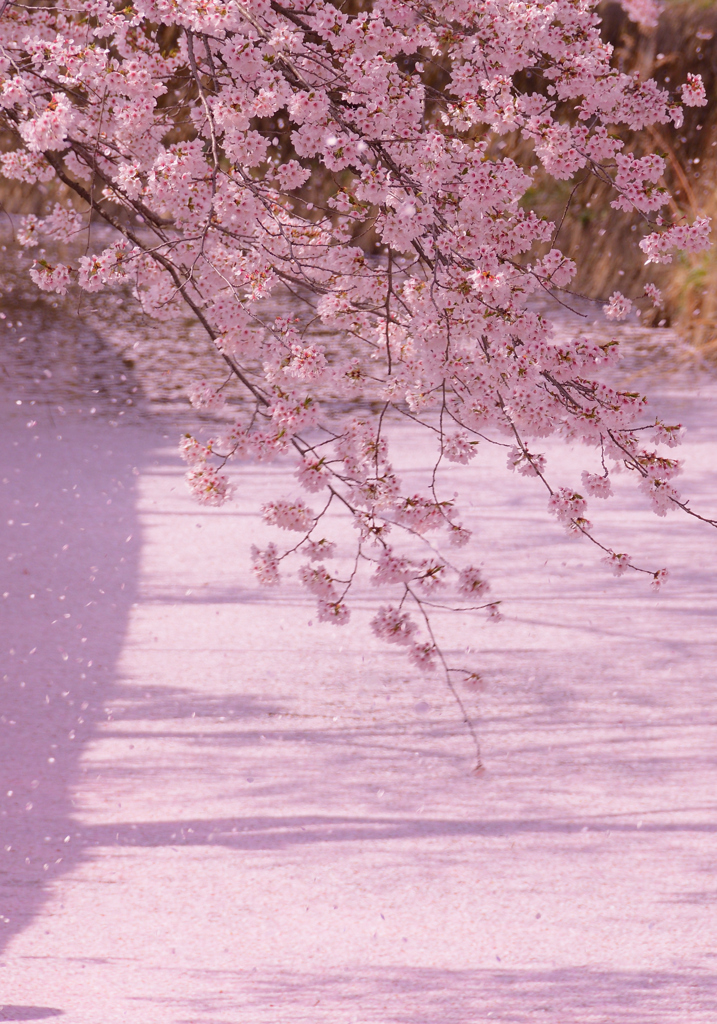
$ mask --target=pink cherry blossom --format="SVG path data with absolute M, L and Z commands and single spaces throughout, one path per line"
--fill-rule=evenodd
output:
M 662 232 L 655 232 L 640 241 L 639 246 L 647 256 L 646 263 L 672 263 L 674 249 L 681 249 L 688 252 L 698 252 L 710 248 L 710 234 L 711 224 L 709 218 L 703 217 L 697 217 L 691 225 L 683 224 L 678 224 L 671 227 Z
M 701 74 L 697 74 L 687 73 L 687 82 L 681 88 L 682 100 L 685 105 L 691 107 L 701 107 L 707 104 L 707 97 Z
M 316 565 L 307 564 L 300 568 L 298 575 L 301 582 L 312 594 L 327 601 L 336 600 L 336 593 L 333 579 L 322 564 Z
M 507 464 L 509 469 L 518 471 L 521 475 L 530 476 L 534 476 L 542 474 L 545 470 L 546 466 L 546 459 L 544 455 L 530 453 L 513 445 L 510 450 L 507 459 Z
M 387 642 L 402 645 L 412 644 L 414 635 L 417 627 L 406 612 L 402 612 L 391 606 L 382 606 L 371 622 L 371 628 L 377 636 Z
M 192 493 L 199 502 L 206 505 L 219 506 L 225 503 L 231 495 L 232 489 L 227 477 L 212 466 L 202 465 L 204 466 L 194 466 L 186 473 L 186 478 Z
M 629 314 L 632 308 L 632 302 L 619 292 L 617 291 L 610 296 L 609 302 L 603 308 L 605 315 L 608 319 L 621 320 L 625 319 Z
M 47 151 L 61 149 L 66 140 L 68 131 L 78 117 L 68 96 L 61 93 L 53 93 L 41 112 L 37 116 L 23 122 L 18 129 L 30 153 L 39 153 Z
M 431 671 L 435 666 L 437 651 L 435 644 L 428 642 L 422 643 L 415 643 L 410 646 L 408 650 L 409 657 L 414 664 L 422 671 Z
M 336 544 L 322 537 L 319 541 L 311 540 L 302 548 L 303 552 L 312 560 L 318 560 L 329 559 L 335 556 L 336 548 Z
M 0 155 L 3 176 L 26 183 L 62 182 L 51 202 L 22 219 L 18 238 L 30 248 L 51 240 L 83 240 L 65 264 L 48 261 L 42 249 L 28 274 L 45 291 L 131 289 L 144 312 L 163 324 L 171 364 L 171 320 L 189 314 L 217 351 L 216 384 L 200 380 L 189 386 L 190 400 L 209 417 L 230 400 L 234 418 L 212 439 L 187 435 L 180 442 L 190 488 L 200 502 L 219 505 L 232 493 L 223 466 L 232 459 L 277 460 L 277 471 L 319 497 L 316 513 L 299 498 L 265 502 L 264 524 L 304 535 L 285 549 L 253 549 L 254 569 L 261 583 L 278 583 L 280 562 L 303 558 L 299 579 L 319 601 L 319 621 L 346 623 L 354 580 L 365 572 L 388 597 L 372 623 L 378 636 L 407 648 L 417 665 L 449 667 L 433 639 L 419 640 L 410 612 L 427 625 L 437 587 L 469 600 L 483 599 L 488 584 L 477 570 L 454 565 L 446 552 L 476 545 L 465 521 L 481 455 L 499 444 L 528 486 L 548 489 L 550 510 L 569 531 L 590 541 L 620 567 L 660 575 L 625 560 L 591 531 L 584 495 L 553 483 L 540 447 L 551 436 L 602 454 L 604 474 L 583 473 L 584 494 L 606 498 L 614 466 L 626 465 L 658 514 L 686 505 L 673 487 L 679 464 L 657 450 L 678 443 L 681 430 L 649 417 L 643 396 L 611 386 L 603 372 L 619 359 L 619 346 L 557 331 L 535 297 L 567 300 L 578 270 L 591 267 L 592 240 L 567 256 L 559 247 L 560 225 L 538 215 L 531 200 L 537 169 L 559 182 L 594 174 L 609 194 L 604 204 L 612 218 L 639 212 L 651 229 L 639 243 L 647 262 L 670 263 L 677 252 L 698 253 L 711 246 L 711 222 L 701 214 L 688 224 L 662 184 L 666 160 L 654 151 L 652 126 L 682 124 L 684 107 L 705 105 L 705 89 L 697 74 L 678 87 L 624 72 L 601 36 L 600 12 L 592 0 L 463 0 L 452 5 L 381 0 L 358 12 L 326 0 L 282 3 L 143 0 L 134 6 L 60 0 L 55 4 L 11 4 L 0 21 L 0 118 L 10 150 Z M 341 583 L 324 565 L 335 553 L 331 540 L 312 538 L 324 516 L 343 514 L 356 526 L 350 569 Z M 430 473 L 400 472 L 392 441 L 394 424 L 405 417 L 423 432 Z M 657 18 L 654 0 L 623 0 L 629 17 L 647 26 Z M 609 320 L 628 316 L 635 298 L 615 292 L 604 307 Z M 462 493 L 444 492 L 447 462 L 467 480 Z M 96 220 L 110 233 L 97 252 Z M 649 284 L 644 292 L 658 307 L 660 290 Z M 638 134 L 636 148 L 621 141 L 629 132 Z M 510 133 L 512 157 L 500 148 Z
M 566 488 L 561 488 L 552 494 L 548 503 L 548 508 L 556 517 L 560 523 L 564 525 L 569 533 L 576 533 L 579 529 L 590 530 L 590 524 L 584 516 L 587 509 L 587 503 L 583 496 Z
M 591 473 L 587 471 L 583 471 L 581 477 L 584 488 L 590 495 L 601 498 L 608 498 L 612 493 L 612 489 L 610 480 L 607 474 L 600 475 Z
M 296 475 L 302 487 L 311 492 L 318 492 L 325 488 L 331 479 L 326 465 L 322 457 L 317 457 L 309 454 L 301 460 L 296 470 Z
M 263 518 L 267 523 L 288 531 L 307 532 L 313 527 L 315 520 L 311 511 L 300 499 L 295 501 L 281 499 L 262 505 Z
M 189 390 L 189 399 L 192 406 L 198 409 L 218 410 L 223 408 L 226 403 L 226 396 L 204 380 L 191 386 Z
M 459 432 L 446 437 L 443 441 L 443 454 L 448 461 L 465 464 L 475 457 L 477 441 L 471 441 L 465 432 Z
M 669 447 L 675 447 L 681 443 L 681 439 L 683 432 L 683 428 L 681 424 L 667 425 L 658 420 L 655 424 L 651 437 L 652 442 L 656 444 L 664 444 Z
M 290 191 L 299 187 L 305 183 L 310 176 L 310 170 L 304 167 L 296 160 L 291 160 L 277 168 L 277 176 L 281 189 L 285 191 Z
M 253 545 L 251 549 L 252 566 L 254 574 L 260 583 L 265 586 L 277 586 L 280 582 L 278 549 L 272 542 L 263 551 Z
M 487 593 L 490 588 L 488 583 L 484 580 L 480 570 L 469 566 L 460 571 L 458 578 L 458 591 L 463 596 L 474 599 L 480 599 Z
M 657 0 L 621 0 L 621 5 L 632 20 L 647 28 L 654 27 L 657 23 L 660 8 L 658 4 Z
M 622 576 L 629 570 L 630 556 L 625 553 L 617 553 L 611 551 L 605 561 L 612 569 L 615 576 Z
M 395 555 L 390 547 L 386 547 L 381 552 L 377 560 L 376 567 L 372 579 L 374 585 L 397 583 L 406 583 L 416 575 L 416 568 L 408 559 Z
M 663 568 L 654 572 L 651 582 L 652 589 L 659 590 L 664 586 L 669 576 L 669 572 L 667 568 Z
M 644 285 L 644 294 L 648 296 L 652 301 L 654 307 L 659 308 L 662 304 L 663 299 L 662 297 L 662 293 L 653 283 L 649 282 Z
M 452 547 L 461 548 L 470 543 L 471 536 L 471 532 L 459 524 L 451 523 L 448 529 L 448 537 L 449 543 Z
M 319 621 L 341 626 L 347 624 L 350 618 L 350 610 L 344 601 L 329 601 L 322 599 L 318 599 L 317 606 L 318 617 Z
M 62 264 L 52 265 L 42 259 L 34 262 L 29 272 L 32 279 L 41 290 L 65 295 L 71 279 L 71 271 L 69 267 Z
M 179 446 L 180 455 L 185 461 L 191 465 L 201 465 L 205 464 L 209 453 L 206 447 L 189 434 L 185 434 L 180 441 Z

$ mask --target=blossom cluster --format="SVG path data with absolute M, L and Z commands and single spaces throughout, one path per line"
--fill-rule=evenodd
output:
M 591 525 L 584 515 L 587 510 L 587 501 L 582 495 L 567 488 L 561 488 L 549 496 L 548 510 L 554 514 L 560 523 L 567 529 L 568 533 L 575 533 L 582 530 L 589 530 Z
M 325 504 L 316 514 L 299 496 L 265 503 L 266 524 L 303 535 L 292 549 L 309 557 L 299 576 L 319 603 L 319 619 L 343 624 L 353 575 L 342 585 L 327 567 L 333 542 L 313 536 L 327 508 L 342 508 L 356 526 L 356 564 L 367 559 L 376 584 L 425 609 L 428 594 L 451 579 L 461 600 L 484 599 L 488 584 L 478 570 L 452 563 L 438 549 L 468 547 L 472 535 L 459 520 L 460 497 L 441 493 L 442 462 L 468 465 L 485 439 L 508 447 L 508 466 L 549 488 L 549 509 L 568 530 L 592 537 L 586 498 L 572 487 L 550 488 L 545 456 L 531 453 L 535 441 L 552 435 L 599 450 L 605 473 L 583 475 L 585 494 L 606 498 L 615 466 L 632 469 L 658 515 L 682 501 L 672 483 L 678 467 L 657 449 L 679 441 L 679 426 L 648 420 L 642 396 L 611 387 L 600 378 L 618 350 L 578 336 L 560 340 L 532 298 L 569 289 L 578 265 L 555 246 L 556 226 L 529 209 L 535 158 L 558 181 L 591 172 L 613 186 L 612 207 L 641 213 L 654 230 L 639 243 L 648 263 L 668 263 L 678 249 L 696 253 L 711 244 L 708 218 L 675 222 L 662 180 L 663 158 L 627 154 L 617 132 L 682 121 L 682 106 L 704 106 L 706 91 L 698 74 L 669 89 L 621 70 L 601 36 L 596 0 L 377 0 L 356 10 L 325 0 L 296 0 L 292 3 L 140 0 L 122 7 L 97 0 L 59 0 L 51 5 L 5 5 L 0 23 L 0 121 L 13 148 L 0 155 L 3 176 L 34 184 L 58 177 L 70 198 L 22 221 L 19 238 L 29 248 L 43 238 L 80 238 L 92 219 L 105 219 L 117 238 L 97 253 L 88 242 L 68 265 L 37 259 L 29 273 L 40 289 L 63 294 L 72 283 L 91 293 L 129 281 L 145 312 L 163 322 L 189 311 L 217 346 L 218 384 L 201 380 L 189 390 L 194 407 L 217 411 L 229 390 L 218 370 L 230 372 L 239 395 L 237 421 L 207 443 L 187 435 L 181 443 L 190 489 L 203 503 L 220 504 L 230 496 L 226 461 L 295 455 L 297 485 Z M 436 468 L 425 488 L 406 485 L 395 467 L 389 438 L 391 418 L 401 415 L 424 427 Z M 416 664 L 431 665 L 438 656 L 432 639 L 420 639 L 406 608 L 383 605 L 372 626 L 379 637 L 409 649 Z M 251 556 L 260 582 L 276 585 L 283 555 L 272 544 Z M 655 0 L 622 0 L 630 17 L 648 25 L 656 20 Z M 615 292 L 604 306 L 607 319 L 621 321 L 638 301 Z M 502 157 L 495 141 L 510 132 L 519 135 L 527 161 Z M 267 299 L 280 291 L 294 299 L 294 316 L 269 315 Z M 407 537 L 415 554 L 399 555 L 386 538 Z M 645 294 L 659 306 L 660 292 L 648 284 Z M 376 240 L 376 254 L 361 246 L 368 236 Z
M 711 224 L 708 217 L 699 217 L 691 224 L 679 223 L 662 232 L 655 232 L 640 241 L 639 246 L 647 256 L 646 263 L 672 263 L 674 249 L 689 252 L 699 252 L 707 249 L 711 246 L 710 234 Z
M 222 409 L 226 403 L 226 398 L 224 394 L 205 381 L 191 385 L 189 392 L 189 397 L 191 405 L 196 409 L 218 410 Z
M 348 607 L 341 599 L 336 586 L 336 580 L 332 577 L 323 564 L 316 565 L 308 564 L 301 567 L 299 571 L 299 578 L 304 587 L 317 598 L 317 608 L 319 621 L 342 625 L 348 622 L 350 615 Z
M 617 291 L 611 295 L 607 304 L 603 307 L 605 315 L 608 319 L 621 320 L 625 319 L 629 314 L 632 308 L 632 302 L 619 292 Z

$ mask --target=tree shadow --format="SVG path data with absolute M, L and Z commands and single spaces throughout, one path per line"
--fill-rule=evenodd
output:
M 447 1024 L 479 1020 L 518 1022 L 539 1020 L 581 1022 L 605 1021 L 615 1024 L 657 1024 L 676 1020 L 675 1008 L 688 1005 L 703 1012 L 717 1010 L 717 975 L 705 974 L 700 977 L 699 991 L 695 993 L 695 977 L 675 971 L 605 971 L 576 967 L 548 970 L 451 970 L 399 967 L 394 969 L 362 972 L 359 991 L 354 994 L 355 1005 L 365 1008 L 367 1001 L 374 1018 L 397 1024 Z M 297 995 L 307 987 L 320 998 L 322 991 L 329 1000 L 346 987 L 348 978 L 338 973 L 319 980 L 285 978 L 286 996 L 290 1000 L 292 988 Z M 376 1016 L 379 1006 L 388 999 L 400 1005 L 381 1019 Z M 257 985 L 257 1001 L 266 996 L 267 986 Z M 276 982 L 269 983 L 276 993 Z
M 0 1021 L 31 1021 L 45 1019 L 62 1015 L 64 1011 L 55 1008 L 24 1005 L 0 1005 Z
M 519 836 L 589 837 L 590 833 L 602 835 L 714 834 L 717 830 L 716 822 L 667 822 L 641 823 L 639 830 L 634 823 L 618 822 L 585 816 L 567 819 L 543 818 L 524 819 L 510 818 L 440 818 L 396 817 L 389 815 L 287 815 L 218 818 L 184 818 L 159 822 L 129 822 L 87 826 L 74 826 L 73 838 L 81 847 L 185 847 L 215 845 L 238 851 L 278 851 L 318 844 L 329 844 L 401 841 L 419 843 L 439 838 L 508 838 Z M 679 901 L 691 902 L 690 895 L 699 903 L 706 893 L 688 894 Z M 587 844 L 573 854 L 592 853 Z
M 242 995 L 222 994 L 211 997 L 171 1000 L 178 1024 L 230 1024 L 251 1012 L 252 1021 L 274 1021 L 273 1007 L 290 1006 L 294 1024 L 345 1024 L 487 1024 L 494 1021 L 506 1024 L 531 1024 L 542 1019 L 553 1024 L 679 1024 L 688 1019 L 708 1020 L 717 1009 L 717 974 L 702 972 L 697 981 L 694 974 L 675 970 L 635 971 L 603 970 L 581 967 L 554 969 L 462 969 L 418 968 L 395 963 L 390 966 L 306 973 L 276 972 L 263 976 L 257 972 L 215 971 L 215 981 L 225 992 L 233 979 Z
M 18 370 L 13 393 L 1 392 L 3 443 L 0 453 L 0 491 L 4 513 L 0 526 L 0 564 L 3 568 L 0 602 L 3 617 L 0 728 L 0 950 L 39 913 L 56 879 L 74 868 L 81 851 L 72 843 L 73 787 L 81 768 L 82 752 L 116 687 L 115 666 L 121 649 L 136 588 L 139 534 L 132 484 L 145 455 L 138 427 L 116 420 L 117 428 L 107 421 L 117 410 L 96 397 L 98 415 L 79 414 L 63 391 L 32 379 Z M 6 1006 L 0 1019 L 35 1019 L 60 1013 L 51 1008 Z M 7 345 L 2 356 L 5 375 L 20 364 Z M 60 356 L 52 349 L 34 368 L 55 367 Z
M 602 813 L 598 805 L 576 812 L 575 808 L 529 798 L 530 806 L 518 804 L 503 815 L 490 812 L 494 804 L 459 805 L 453 814 L 417 814 L 388 798 L 374 812 L 356 812 L 365 799 L 366 780 L 361 767 L 382 765 L 386 779 L 399 764 L 403 776 L 419 748 L 424 762 L 445 770 L 464 759 L 454 742 L 461 737 L 461 723 L 432 720 L 429 715 L 415 715 L 411 723 L 387 708 L 385 720 L 336 725 L 303 720 L 289 710 L 286 699 L 273 701 L 268 695 L 198 693 L 190 688 L 164 687 L 142 690 L 116 685 L 111 725 L 103 726 L 103 738 L 143 743 L 146 747 L 139 761 L 123 759 L 100 763 L 103 776 L 112 792 L 150 783 L 160 789 L 168 774 L 165 760 L 148 752 L 147 743 L 156 744 L 158 753 L 164 741 L 186 744 L 186 758 L 177 758 L 171 773 L 184 772 L 198 790 L 210 784 L 218 762 L 233 767 L 223 796 L 239 800 L 249 813 L 217 817 L 167 814 L 164 820 L 135 820 L 74 824 L 72 842 L 87 850 L 100 847 L 171 848 L 214 846 L 237 852 L 279 853 L 318 845 L 412 843 L 416 848 L 440 838 L 483 839 L 526 837 L 536 843 L 549 836 L 552 850 L 562 843 L 573 857 L 592 856 L 591 837 L 693 837 L 717 833 L 712 804 L 653 806 L 643 812 Z M 717 760 L 699 751 L 684 753 L 684 744 L 664 756 L 644 736 L 633 756 L 621 753 L 621 745 L 635 743 L 635 728 L 643 723 L 641 711 L 652 712 L 652 704 L 635 705 L 636 719 L 630 723 L 630 735 L 609 735 L 615 712 L 604 708 L 588 726 L 596 735 L 593 759 L 600 764 L 609 756 L 603 775 L 608 784 L 612 775 L 651 780 L 657 772 L 667 775 L 692 775 Z M 577 762 L 587 744 L 583 734 L 556 739 L 556 726 L 573 724 L 570 695 L 561 692 L 558 710 L 551 704 L 552 691 L 546 687 L 544 708 L 532 716 L 533 742 L 521 744 L 523 772 L 527 761 L 558 764 Z M 314 762 L 320 759 L 327 782 L 326 806 L 348 808 L 337 813 L 306 813 L 306 780 L 301 770 L 304 750 Z M 504 714 L 499 720 L 519 730 L 524 718 Z M 684 722 L 672 722 L 673 733 L 694 722 L 687 714 Z M 265 812 L 275 802 L 288 810 L 275 814 Z M 286 772 L 287 756 L 294 770 Z

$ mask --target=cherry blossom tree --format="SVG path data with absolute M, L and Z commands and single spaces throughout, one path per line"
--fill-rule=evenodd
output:
M 217 346 L 217 383 L 198 382 L 190 394 L 196 408 L 220 409 L 231 387 L 244 395 L 235 424 L 208 440 L 187 435 L 181 442 L 190 488 L 201 502 L 220 505 L 231 495 L 225 463 L 293 454 L 297 468 L 286 498 L 263 506 L 265 522 L 295 535 L 294 543 L 252 551 L 258 581 L 274 587 L 293 557 L 300 581 L 317 600 L 320 621 L 347 623 L 350 593 L 359 573 L 367 571 L 387 595 L 372 623 L 378 637 L 403 647 L 421 668 L 442 667 L 451 690 L 470 669 L 449 664 L 432 633 L 430 610 L 435 605 L 498 611 L 460 518 L 459 500 L 440 493 L 440 464 L 471 462 L 482 444 L 504 444 L 510 469 L 542 480 L 550 510 L 567 529 L 595 544 L 617 574 L 636 570 L 659 587 L 666 570 L 639 566 L 592 532 L 587 499 L 609 497 L 613 468 L 627 466 L 659 515 L 676 507 L 695 515 L 674 487 L 680 463 L 664 451 L 679 443 L 680 427 L 647 416 L 643 397 L 608 386 L 599 372 L 617 359 L 617 348 L 578 336 L 560 343 L 534 297 L 545 294 L 565 302 L 576 268 L 555 243 L 559 226 L 538 217 L 526 200 L 537 166 L 560 182 L 588 172 L 611 184 L 615 211 L 640 211 L 646 228 L 641 247 L 647 262 L 668 263 L 678 249 L 695 252 L 710 245 L 708 220 L 672 221 L 660 154 L 632 155 L 614 128 L 639 133 L 653 124 L 681 124 L 683 107 L 707 103 L 700 76 L 692 75 L 673 93 L 611 66 L 611 48 L 602 42 L 595 0 L 280 0 L 52 0 L 21 3 L 4 0 L 0 22 L 0 115 L 14 146 L 0 157 L 3 176 L 31 183 L 59 180 L 68 196 L 43 217 L 25 216 L 18 236 L 29 248 L 45 239 L 84 238 L 99 218 L 116 231 L 112 243 L 65 266 L 38 257 L 30 273 L 39 288 L 63 294 L 70 285 L 93 292 L 130 280 L 143 310 L 163 321 L 188 308 Z M 421 493 L 410 493 L 392 464 L 387 424 L 399 416 L 423 429 L 436 457 L 431 482 Z M 584 472 L 579 490 L 552 486 L 545 458 L 535 447 L 549 434 L 599 451 L 601 472 Z M 324 518 L 329 509 L 341 508 L 357 528 L 350 573 L 339 574 Z M 661 302 L 652 284 L 644 297 L 612 294 L 604 311 L 618 322 L 640 301 Z M 653 0 L 624 0 L 628 15 L 649 24 L 657 12 Z M 266 300 L 278 289 L 294 296 L 293 314 L 277 317 Z M 503 156 L 496 141 L 507 134 L 522 141 L 523 162 Z

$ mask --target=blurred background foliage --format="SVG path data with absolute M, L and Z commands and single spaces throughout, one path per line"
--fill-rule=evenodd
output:
M 677 256 L 671 265 L 646 267 L 638 242 L 650 230 L 639 214 L 630 215 L 610 209 L 609 189 L 595 177 L 579 173 L 570 181 L 557 182 L 538 172 L 528 200 L 539 213 L 558 221 L 568 206 L 557 242 L 566 255 L 575 257 L 582 252 L 575 288 L 591 298 L 605 298 L 616 289 L 631 297 L 640 297 L 645 282 L 653 279 L 664 292 L 664 308 L 643 313 L 648 323 L 674 326 L 682 337 L 702 354 L 717 358 L 717 254 L 714 248 L 702 254 Z M 665 0 L 658 25 L 652 30 L 641 29 L 629 20 L 617 2 L 601 3 L 604 38 L 614 46 L 614 63 L 622 70 L 654 78 L 666 88 L 678 89 L 689 72 L 702 74 L 708 98 L 707 107 L 686 109 L 683 127 L 658 126 L 639 136 L 620 130 L 627 151 L 639 156 L 651 149 L 666 159 L 665 182 L 675 200 L 671 204 L 672 215 L 692 221 L 698 214 L 717 217 L 717 6 L 709 0 Z M 507 139 L 502 141 L 509 152 L 511 141 Z

